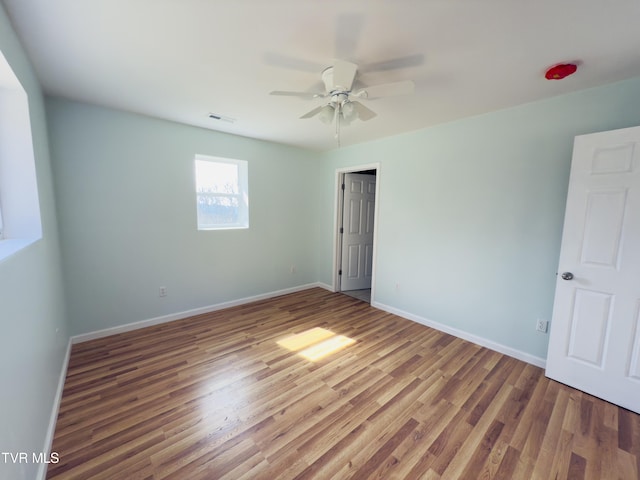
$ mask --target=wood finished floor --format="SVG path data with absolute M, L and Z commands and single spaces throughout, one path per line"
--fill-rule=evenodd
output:
M 253 480 L 294 479 L 637 479 L 640 468 L 640 416 L 545 378 L 541 369 L 462 340 L 381 311 L 347 296 L 315 289 L 80 344 L 73 346 L 52 449 L 59 454 L 60 462 L 49 466 L 48 479 L 249 479 Z M 318 327 L 352 339 L 355 343 L 314 362 L 275 343 L 280 339 Z

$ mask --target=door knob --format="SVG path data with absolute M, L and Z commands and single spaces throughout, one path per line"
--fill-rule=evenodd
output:
M 575 277 L 574 276 L 571 272 L 565 272 L 561 274 L 561 278 L 564 280 L 571 280 Z

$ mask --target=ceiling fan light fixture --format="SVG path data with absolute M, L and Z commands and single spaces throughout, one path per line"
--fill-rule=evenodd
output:
M 325 124 L 329 124 L 333 121 L 335 108 L 330 104 L 323 106 L 318 115 L 318 118 Z
M 349 101 L 345 101 L 342 105 L 341 110 L 342 116 L 345 121 L 345 123 L 349 123 L 358 117 L 358 113 L 353 104 Z

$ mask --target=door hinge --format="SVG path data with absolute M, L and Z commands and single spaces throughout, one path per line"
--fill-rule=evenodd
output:
M 342 270 L 340 269 L 338 273 L 338 275 L 342 275 Z
M 341 186 L 341 188 L 344 192 L 345 188 L 345 186 L 344 182 Z
M 342 227 L 340 227 L 339 232 L 341 234 L 345 233 L 344 232 L 344 228 Z

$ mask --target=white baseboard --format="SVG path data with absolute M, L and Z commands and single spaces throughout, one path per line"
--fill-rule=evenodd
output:
M 320 282 L 307 284 L 258 295 L 175 313 L 83 334 L 72 336 L 69 342 L 74 344 L 143 328 L 185 318 L 192 316 L 215 311 L 305 290 L 318 287 L 333 292 L 335 291 L 330 285 Z M 539 367 L 545 368 L 547 360 L 479 336 L 467 332 L 390 306 L 373 300 L 371 304 L 374 307 L 460 338 Z M 60 394 L 64 381 L 63 375 L 60 387 Z M 67 357 L 67 363 L 70 350 L 68 348 Z M 64 374 L 66 375 L 66 364 Z
M 42 452 L 46 454 L 51 453 L 51 449 L 55 432 L 56 423 L 63 392 L 70 356 L 72 344 L 71 337 L 68 341 L 65 355 L 62 364 L 57 387 L 54 399 L 50 418 L 45 438 L 44 445 Z M 48 464 L 46 463 L 41 463 L 38 469 L 36 478 L 40 480 L 45 480 L 47 472 Z
M 331 286 L 325 283 L 321 282 L 317 282 L 314 286 L 322 288 L 331 292 L 335 292 L 334 288 Z
M 372 302 L 372 306 L 382 310 L 435 329 L 452 335 L 509 356 L 544 369 L 546 366 L 546 359 L 532 355 L 522 351 L 512 348 L 482 337 L 439 323 L 399 309 L 377 302 Z
M 328 285 L 316 281 L 315 283 L 307 284 L 280 290 L 212 305 L 184 311 L 144 320 L 87 333 L 76 335 L 70 338 L 73 344 L 80 343 L 116 334 L 122 333 L 156 325 L 210 312 L 241 305 L 257 301 L 297 292 L 317 287 L 331 289 Z

